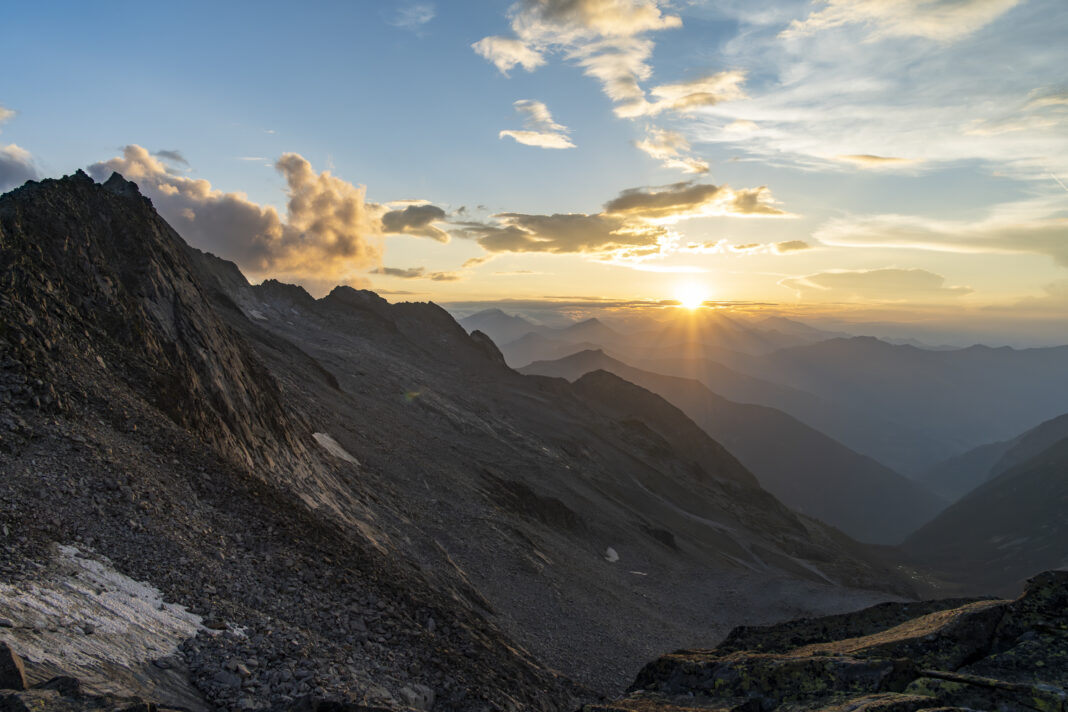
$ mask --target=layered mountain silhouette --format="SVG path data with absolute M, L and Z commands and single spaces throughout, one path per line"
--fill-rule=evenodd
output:
M 585 351 L 556 361 L 535 363 L 519 370 L 524 373 L 556 376 L 574 380 L 591 371 L 604 370 L 657 393 L 686 413 L 693 421 L 740 459 L 767 489 L 795 509 L 833 525 L 859 540 L 875 543 L 897 543 L 940 511 L 945 504 L 922 486 L 857 453 L 781 411 L 762 406 L 735 403 L 712 392 L 699 381 L 666 376 L 634 368 L 599 351 Z
M 1049 444 L 1050 439 L 1063 431 L 1065 419 L 1059 418 L 1022 437 L 1017 445 L 1001 456 L 993 471 L 993 477 L 966 495 L 908 538 L 902 548 L 914 561 L 937 572 L 950 587 L 969 592 L 1007 592 L 1017 590 L 1021 582 L 1038 570 L 1068 567 L 1068 434 Z
M 182 653 L 200 693 L 221 707 L 285 705 L 304 693 L 373 706 L 381 699 L 425 699 L 422 690 L 434 691 L 439 709 L 473 709 L 471 689 L 491 708 L 574 709 L 577 699 L 621 684 L 657 650 L 720 636 L 733 625 L 856 607 L 912 588 L 864 547 L 839 532 L 778 502 L 732 454 L 661 397 L 603 372 L 571 383 L 512 372 L 488 336 L 468 333 L 444 310 L 431 303 L 390 304 L 372 292 L 341 286 L 318 300 L 298 287 L 271 280 L 252 286 L 233 264 L 187 247 L 131 183 L 115 174 L 103 185 L 80 174 L 27 185 L 0 198 L 0 239 L 3 413 L 4 526 L 21 537 L 2 552 L 1 564 L 49 576 L 52 543 L 72 543 L 200 613 L 216 628 L 241 632 L 198 638 Z M 235 674 L 234 643 L 257 664 Z M 292 668 L 293 655 L 308 660 L 309 675 Z M 604 333 L 596 323 L 577 331 Z
M 1046 449 L 1060 439 L 1068 436 L 1068 414 L 1052 419 L 1012 439 L 983 445 L 938 464 L 920 478 L 928 487 L 950 500 L 955 501 L 985 482 Z

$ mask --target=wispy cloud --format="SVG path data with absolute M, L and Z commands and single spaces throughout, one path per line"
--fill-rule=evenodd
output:
M 971 34 L 989 24 L 1009 10 L 1020 4 L 1022 0 L 823 0 L 824 7 L 801 20 L 795 20 L 782 34 L 783 38 L 804 35 L 852 24 L 864 25 L 874 37 L 887 36 L 914 36 L 937 41 L 949 42 Z
M 886 268 L 869 270 L 839 270 L 783 279 L 778 284 L 795 291 L 800 298 L 812 298 L 822 301 L 850 301 L 860 299 L 897 302 L 918 299 L 936 299 L 962 296 L 972 292 L 972 288 L 961 286 L 946 286 L 944 276 L 921 269 Z
M 522 144 L 543 148 L 554 149 L 575 148 L 573 144 L 567 135 L 568 128 L 556 122 L 545 104 L 539 101 L 529 100 L 520 100 L 513 103 L 515 108 L 524 118 L 525 130 L 503 130 L 499 132 L 499 138 L 510 137 Z
M 458 281 L 463 277 L 457 272 L 446 272 L 442 271 L 428 272 L 424 267 L 404 268 L 380 267 L 371 270 L 371 274 L 375 274 L 404 279 L 428 279 L 432 281 L 441 282 Z
M 435 18 L 436 10 L 433 3 L 418 3 L 414 4 L 402 5 L 386 20 L 391 25 L 413 31 L 418 30 Z
M 9 109 L 2 105 L 0 105 L 0 124 L 4 123 L 15 116 L 15 112 L 13 110 Z
M 951 253 L 994 254 L 1037 254 L 1049 256 L 1062 266 L 1068 267 L 1068 219 L 1057 217 L 1019 219 L 1016 215 L 997 215 L 975 222 L 938 220 L 919 216 L 891 215 L 876 215 L 833 219 L 817 229 L 814 236 L 821 242 L 830 246 L 899 248 Z

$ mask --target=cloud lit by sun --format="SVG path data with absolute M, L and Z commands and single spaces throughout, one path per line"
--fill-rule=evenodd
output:
M 677 286 L 675 292 L 675 297 L 681 307 L 691 310 L 701 307 L 708 298 L 707 291 L 702 285 L 694 283 L 682 283 Z

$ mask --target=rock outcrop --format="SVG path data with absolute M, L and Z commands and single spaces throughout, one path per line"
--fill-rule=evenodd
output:
M 907 712 L 952 708 L 983 710 L 1060 712 L 1068 707 L 1068 571 L 1044 573 L 1030 580 L 1024 594 L 1014 600 L 945 601 L 920 604 L 884 604 L 852 614 L 792 622 L 770 627 L 737 629 L 718 647 L 711 650 L 679 650 L 644 667 L 626 696 L 612 703 L 587 705 L 586 712 L 664 712 L 704 709 L 762 712 L 800 710 Z

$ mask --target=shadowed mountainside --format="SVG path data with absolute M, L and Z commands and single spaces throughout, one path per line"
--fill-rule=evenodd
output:
M 940 511 L 944 504 L 920 485 L 855 452 L 788 415 L 772 408 L 734 403 L 710 391 L 700 382 L 635 369 L 598 351 L 585 351 L 556 361 L 535 363 L 519 370 L 523 373 L 557 376 L 573 380 L 600 368 L 659 394 L 687 414 L 694 422 L 741 460 L 756 475 L 762 485 L 794 509 L 836 526 L 861 541 L 889 544 L 897 543 Z
M 1068 567 L 1068 436 L 1039 453 L 1010 467 L 965 496 L 908 538 L 901 549 L 916 563 L 937 571 L 950 590 L 1003 593 L 1011 591 L 1037 569 Z M 1047 429 L 1040 429 L 1029 444 L 1036 444 L 1048 434 Z

